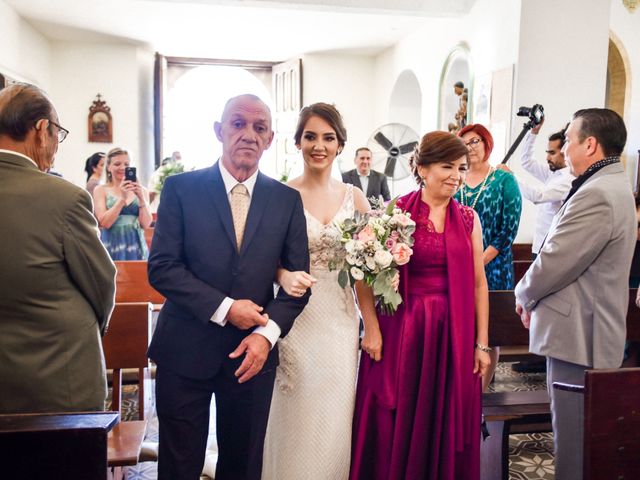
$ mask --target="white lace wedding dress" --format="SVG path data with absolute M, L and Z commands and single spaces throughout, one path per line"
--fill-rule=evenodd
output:
M 332 222 L 325 226 L 305 210 L 311 262 L 311 273 L 318 281 L 313 287 L 309 303 L 297 319 L 288 335 L 279 342 L 280 362 L 277 372 L 264 449 L 263 480 L 341 480 L 349 478 L 352 421 L 355 397 L 359 324 L 352 289 L 341 289 L 338 283 L 338 271 L 329 271 L 328 263 L 334 254 L 335 240 L 340 235 Z M 342 205 L 333 219 L 340 221 L 354 214 L 353 186 L 348 185 Z

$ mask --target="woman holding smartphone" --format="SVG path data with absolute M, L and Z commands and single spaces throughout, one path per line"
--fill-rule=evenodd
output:
M 108 252 L 113 260 L 144 260 L 148 258 L 148 250 L 144 236 L 144 228 L 148 228 L 152 221 L 152 216 L 149 210 L 149 198 L 147 190 L 137 181 L 135 168 L 130 167 L 130 160 L 128 152 L 121 148 L 113 148 L 106 154 L 106 168 L 107 184 L 96 187 L 94 191 L 95 214 L 101 228 L 101 239 Z

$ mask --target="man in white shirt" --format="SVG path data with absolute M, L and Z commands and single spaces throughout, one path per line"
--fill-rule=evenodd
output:
M 380 173 L 371 169 L 372 157 L 372 151 L 365 147 L 357 149 L 354 161 L 356 165 L 355 169 L 342 173 L 343 182 L 351 184 L 362 190 L 371 203 L 371 198 L 378 199 L 381 195 L 387 203 L 390 199 L 390 193 L 386 177 L 383 173 Z
M 564 129 L 551 135 L 548 140 L 546 161 L 547 165 L 534 160 L 533 155 L 535 141 L 544 121 L 529 132 L 525 138 L 523 150 L 520 161 L 523 168 L 542 183 L 542 185 L 533 185 L 516 176 L 521 193 L 527 199 L 539 207 L 532 247 L 532 257 L 535 259 L 549 230 L 553 218 L 560 208 L 570 189 L 574 177 L 566 166 L 564 155 L 561 150 L 564 144 Z M 511 170 L 505 165 L 497 167 L 507 171 Z
M 566 128 L 549 136 L 546 152 L 546 165 L 533 159 L 533 154 L 535 141 L 544 121 L 534 128 L 525 136 L 523 151 L 520 159 L 523 169 L 542 182 L 542 185 L 533 185 L 516 177 L 522 196 L 538 206 L 538 213 L 532 247 L 532 258 L 535 259 L 549 231 L 553 218 L 560 208 L 570 189 L 574 177 L 567 167 L 562 149 L 564 145 L 564 136 Z M 545 371 L 545 359 L 518 362 L 511 366 L 515 372 L 540 373 Z M 506 165 L 501 165 L 497 168 L 510 171 Z

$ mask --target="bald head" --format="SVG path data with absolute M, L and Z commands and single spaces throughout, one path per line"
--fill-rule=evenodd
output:
M 229 116 L 229 112 L 233 110 L 233 107 L 239 104 L 250 103 L 257 104 L 261 104 L 264 109 L 268 114 L 271 121 L 271 112 L 268 106 L 262 99 L 255 95 L 251 94 L 242 94 L 237 96 L 230 98 L 225 104 L 222 115 L 221 120 L 222 121 L 226 120 Z

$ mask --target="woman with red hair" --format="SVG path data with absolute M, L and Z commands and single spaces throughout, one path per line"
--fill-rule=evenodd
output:
M 484 249 L 483 258 L 489 290 L 511 290 L 515 288 L 513 262 L 511 247 L 517 233 L 520 219 L 522 204 L 520 191 L 516 179 L 511 173 L 496 169 L 488 162 L 494 143 L 491 133 L 482 124 L 470 124 L 461 129 L 458 133 L 469 150 L 469 169 L 465 183 L 454 197 L 462 204 L 471 207 L 477 212 L 482 228 Z M 483 380 L 483 392 L 491 381 L 500 350 L 495 349 L 492 353 L 492 371 Z

